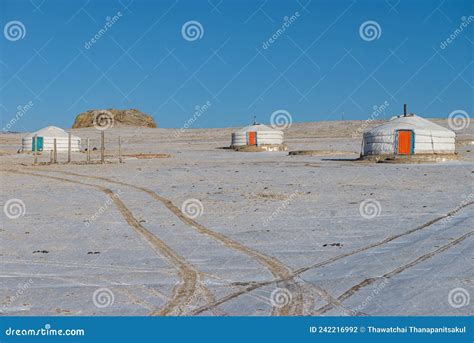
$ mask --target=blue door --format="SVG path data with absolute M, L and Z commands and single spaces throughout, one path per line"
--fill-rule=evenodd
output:
M 32 140 L 32 151 L 43 151 L 43 137 L 37 137 L 37 141 L 36 150 L 35 147 L 35 137 L 33 137 Z

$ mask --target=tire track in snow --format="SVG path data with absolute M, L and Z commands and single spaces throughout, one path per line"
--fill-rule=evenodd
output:
M 337 255 L 329 259 L 296 270 L 287 277 L 263 282 L 254 283 L 236 292 L 229 294 L 206 306 L 203 306 L 190 312 L 190 314 L 198 314 L 212 309 L 238 297 L 246 294 L 260 288 L 280 282 L 284 283 L 288 278 L 292 279 L 300 275 L 309 270 L 320 268 L 340 260 L 354 255 L 383 245 L 402 237 L 422 230 L 446 218 L 453 216 L 462 209 L 474 204 L 474 200 L 463 204 L 450 211 L 446 214 L 435 218 L 414 228 L 401 233 L 390 236 L 382 240 L 343 254 Z M 140 189 L 146 192 L 150 192 L 158 196 L 157 194 L 152 191 L 143 189 L 139 186 L 131 185 L 118 181 L 111 180 L 101 177 L 90 176 L 79 174 L 59 171 L 40 169 L 40 170 L 48 172 L 53 172 L 82 177 L 88 177 L 119 184 L 126 185 L 131 187 Z M 333 298 L 329 304 L 331 304 L 335 307 L 340 307 L 340 302 Z M 174 206 L 178 211 L 182 213 L 176 206 Z M 301 304 L 301 310 L 303 307 Z
M 162 255 L 177 269 L 181 282 L 173 288 L 173 295 L 162 309 L 153 311 L 151 315 L 162 315 L 181 314 L 187 305 L 192 301 L 199 289 L 197 288 L 198 278 L 198 272 L 180 256 L 162 241 L 141 225 L 122 201 L 108 188 L 79 181 L 47 175 L 28 172 L 15 170 L 2 170 L 7 172 L 28 175 L 56 180 L 85 186 L 98 189 L 107 195 L 113 202 L 118 209 L 125 220 L 135 231 L 140 236 L 158 253 Z M 200 288 L 205 287 L 201 285 Z
M 40 169 L 41 171 L 58 173 L 66 175 L 100 180 L 137 189 L 146 193 L 169 209 L 176 217 L 196 231 L 211 238 L 229 248 L 246 255 L 254 259 L 271 272 L 275 279 L 267 284 L 280 283 L 291 292 L 293 296 L 291 302 L 282 307 L 273 307 L 272 314 L 284 316 L 295 315 L 303 315 L 304 300 L 301 286 L 294 279 L 294 272 L 275 258 L 264 254 L 246 246 L 218 232 L 213 231 L 205 227 L 187 216 L 175 205 L 169 200 L 159 195 L 155 192 L 149 189 L 135 185 L 109 179 L 104 177 L 85 175 L 76 173 L 61 171 Z M 212 304 L 199 309 L 193 310 L 190 314 L 197 314 L 218 306 L 217 301 Z
M 474 201 L 472 201 L 461 205 L 442 216 L 440 216 L 429 221 L 414 228 L 398 234 L 390 236 L 378 242 L 373 243 L 350 252 L 338 255 L 324 261 L 305 267 L 299 269 L 294 272 L 293 277 L 296 277 L 309 270 L 320 268 L 350 256 L 381 246 L 399 238 L 424 229 L 444 219 L 454 215 L 464 208 L 473 205 Z M 269 281 L 267 282 L 262 282 L 250 285 L 244 289 L 220 298 L 215 304 L 211 304 L 211 306 L 218 306 L 223 304 L 226 302 L 265 286 L 270 285 L 276 281 Z M 201 313 L 208 308 L 202 307 L 192 312 L 193 314 Z M 338 300 L 333 300 L 329 303 L 336 307 L 338 306 Z
M 444 245 L 435 250 L 425 254 L 410 262 L 404 265 L 400 266 L 389 272 L 383 275 L 378 277 L 368 278 L 357 284 L 346 291 L 337 298 L 338 302 L 343 302 L 363 288 L 379 280 L 388 279 L 399 274 L 408 269 L 439 254 L 456 245 L 460 243 L 474 234 L 474 231 L 471 231 Z M 326 313 L 334 307 L 330 304 L 328 304 L 315 311 L 315 315 L 320 315 Z

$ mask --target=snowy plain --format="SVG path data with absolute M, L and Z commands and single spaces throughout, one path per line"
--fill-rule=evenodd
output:
M 474 130 L 472 126 L 457 133 L 458 160 L 440 163 L 402 164 L 357 162 L 361 138 L 354 134 L 363 121 L 295 124 L 284 133 L 290 150 L 320 150 L 314 155 L 289 156 L 287 152 L 236 152 L 223 148 L 229 145 L 231 129 L 193 129 L 178 133 L 170 129 L 113 128 L 106 130 L 107 164 L 84 164 L 86 153 L 73 153 L 73 164 L 32 166 L 32 155 L 15 153 L 21 143 L 21 134 L 0 134 L 1 202 L 3 209 L 10 199 L 19 199 L 24 206 L 20 217 L 11 219 L 3 210 L 0 231 L 0 314 L 12 315 L 473 315 L 474 277 L 474 207 L 473 203 L 474 157 Z M 170 154 L 169 158 L 141 159 L 125 155 L 122 165 L 117 160 L 117 136 L 122 138 L 124 154 L 159 153 Z M 99 146 L 100 132 L 92 128 L 72 130 L 74 134 Z M 43 154 L 39 162 L 49 162 L 49 154 Z M 92 159 L 99 160 L 95 151 Z M 60 163 L 67 157 L 60 155 Z

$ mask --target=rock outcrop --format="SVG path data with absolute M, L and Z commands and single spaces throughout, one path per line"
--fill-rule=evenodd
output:
M 76 117 L 72 128 L 82 128 L 96 126 L 102 127 L 107 126 L 107 127 L 127 125 L 128 126 L 143 127 L 156 128 L 157 126 L 153 118 L 150 116 L 135 109 L 124 110 L 110 109 L 105 110 L 91 110 L 78 114 Z

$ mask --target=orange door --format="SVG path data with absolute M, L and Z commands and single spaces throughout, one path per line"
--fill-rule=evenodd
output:
M 412 154 L 412 142 L 413 132 L 411 131 L 398 131 L 398 154 L 403 155 L 408 155 Z
M 248 132 L 248 145 L 255 145 L 257 144 L 256 139 L 256 132 Z

